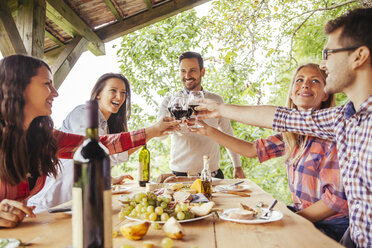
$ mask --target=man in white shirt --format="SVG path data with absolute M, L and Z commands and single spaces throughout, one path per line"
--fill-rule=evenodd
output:
M 175 176 L 187 176 L 187 172 L 200 173 L 203 168 L 203 155 L 207 155 L 210 156 L 210 169 L 212 173 L 212 177 L 223 178 L 225 177 L 219 167 L 219 144 L 207 137 L 188 132 L 186 132 L 181 135 L 171 135 L 171 153 L 170 168 Z M 223 98 L 217 94 L 204 90 L 201 85 L 201 80 L 205 73 L 205 69 L 203 65 L 203 59 L 199 53 L 189 51 L 182 54 L 179 58 L 180 74 L 181 80 L 184 86 L 183 90 L 177 94 L 183 93 L 184 95 L 188 95 L 190 91 L 204 91 L 204 97 L 218 102 L 223 103 Z M 233 131 L 229 120 L 225 118 L 220 118 L 216 119 L 211 119 L 203 120 L 209 125 L 215 127 L 228 134 L 233 135 Z M 234 166 L 234 178 L 245 178 L 245 175 L 242 169 L 239 155 L 228 150 Z M 171 97 L 170 95 L 163 100 L 159 110 L 158 119 L 168 114 L 168 103 Z

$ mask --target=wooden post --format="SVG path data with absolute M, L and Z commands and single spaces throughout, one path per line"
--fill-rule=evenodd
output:
M 17 26 L 24 45 L 28 54 L 35 57 L 42 59 L 44 52 L 44 37 L 45 31 L 46 9 L 46 0 L 19 0 L 19 5 L 17 17 Z

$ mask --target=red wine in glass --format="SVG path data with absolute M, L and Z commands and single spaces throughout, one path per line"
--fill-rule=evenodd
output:
M 187 115 L 188 112 L 189 111 L 181 108 L 173 108 L 172 111 L 173 116 L 178 120 L 179 120 Z

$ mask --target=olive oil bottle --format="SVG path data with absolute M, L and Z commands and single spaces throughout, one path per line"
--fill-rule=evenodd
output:
M 210 156 L 204 155 L 203 158 L 204 167 L 201 173 L 201 181 L 203 190 L 203 194 L 210 200 L 212 197 L 212 180 L 211 173 L 209 167 Z
M 146 145 L 142 147 L 139 153 L 139 184 L 141 187 L 145 187 L 146 185 L 147 182 L 148 184 L 150 177 L 150 153 L 146 146 Z

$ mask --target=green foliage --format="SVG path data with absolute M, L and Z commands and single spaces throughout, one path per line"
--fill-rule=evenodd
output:
M 238 104 L 267 104 L 284 105 L 293 71 L 299 64 L 310 62 L 320 62 L 321 51 L 326 41 L 323 31 L 325 22 L 358 5 L 358 1 L 328 0 L 306 0 L 302 1 L 284 0 L 255 1 L 249 0 L 234 1 L 228 0 L 211 1 L 211 8 L 207 15 L 199 18 L 195 10 L 190 10 L 124 36 L 117 54 L 120 59 L 122 72 L 129 80 L 133 91 L 144 99 L 151 110 L 150 114 L 134 102 L 132 116 L 129 123 L 131 130 L 147 126 L 155 121 L 157 108 L 164 96 L 182 88 L 179 78 L 178 67 L 178 55 L 188 50 L 198 51 L 204 56 L 206 74 L 202 83 L 204 88 L 221 95 L 227 103 Z M 255 159 L 241 157 L 242 165 L 247 177 L 254 181 L 277 198 L 288 204 L 291 203 L 284 162 L 280 159 L 271 160 L 261 164 Z M 149 142 L 148 147 L 151 153 L 152 171 L 153 178 L 162 173 L 169 171 L 170 138 L 163 141 L 153 140 Z M 272 131 L 233 122 L 232 126 L 236 137 L 249 141 L 273 135 Z M 233 170 L 231 161 L 225 149 L 221 147 L 220 164 L 227 178 L 232 178 Z M 136 153 L 130 157 L 130 161 L 120 167 L 128 174 L 137 168 L 138 156 Z M 338 104 L 343 104 L 347 100 L 345 95 L 337 95 Z

